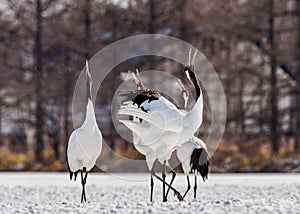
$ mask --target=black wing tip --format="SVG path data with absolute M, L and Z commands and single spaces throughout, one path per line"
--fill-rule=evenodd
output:
M 75 176 L 74 177 L 74 181 L 76 181 L 78 173 L 78 172 L 77 170 L 74 174 Z
M 159 99 L 161 95 L 156 91 L 150 89 L 146 89 L 144 90 L 126 91 L 122 91 L 118 92 L 118 95 L 123 98 L 122 102 L 131 101 L 136 104 L 137 104 L 139 108 L 140 106 L 144 101 L 149 100 L 149 102 L 154 101 L 152 100 L 157 100 Z
M 210 162 L 209 163 L 208 153 L 205 149 L 201 148 L 199 149 L 194 149 L 192 154 L 191 157 L 190 165 L 191 167 L 191 172 L 199 173 L 204 181 L 208 179 L 208 175 Z
M 68 165 L 69 175 L 70 180 L 72 180 L 74 174 L 74 181 L 76 181 L 77 177 L 79 171 L 74 172 L 73 173 L 69 167 Z

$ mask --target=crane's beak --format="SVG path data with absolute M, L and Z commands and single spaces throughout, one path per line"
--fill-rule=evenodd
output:
M 185 71 L 187 67 L 190 71 L 194 72 L 195 68 L 195 61 L 197 54 L 198 50 L 196 50 L 193 56 L 193 58 L 191 57 L 192 53 L 192 49 L 189 49 L 188 59 L 187 64 L 185 69 Z
M 192 66 L 195 66 L 195 59 L 197 55 L 198 51 L 197 49 L 194 54 L 192 62 Z
M 177 79 L 177 83 L 176 81 L 178 87 L 179 87 L 180 90 L 185 90 L 185 88 L 181 80 L 182 79 Z
M 129 70 L 128 72 L 133 78 L 137 86 L 139 83 L 139 81 L 134 72 L 133 72 Z
M 89 64 L 87 59 L 86 61 L 86 75 L 87 79 L 91 80 L 91 75 L 89 69 Z

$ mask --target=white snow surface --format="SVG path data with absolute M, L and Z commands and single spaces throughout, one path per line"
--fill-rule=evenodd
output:
M 171 191 L 168 197 L 168 202 L 162 202 L 162 185 L 158 180 L 154 180 L 154 202 L 149 202 L 150 190 L 149 174 L 142 173 L 122 174 L 89 173 L 86 188 L 87 203 L 80 203 L 81 193 L 80 177 L 78 177 L 76 182 L 69 180 L 68 173 L 12 173 L 2 172 L 0 175 L 0 212 L 3 213 L 300 213 L 300 174 L 209 174 L 209 178 L 206 182 L 202 182 L 202 178 L 198 177 L 198 184 L 197 199 L 193 200 L 193 193 L 194 177 L 190 176 L 191 185 L 192 187 L 184 202 L 178 202 Z M 175 178 L 174 186 L 183 194 L 186 188 L 186 177 L 181 174 Z M 172 178 L 169 173 L 167 179 Z

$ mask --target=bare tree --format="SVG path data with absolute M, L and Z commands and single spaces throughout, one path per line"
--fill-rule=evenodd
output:
M 275 51 L 274 30 L 274 11 L 273 13 L 274 2 L 273 0 L 269 0 L 269 34 L 270 56 L 270 66 L 271 74 L 270 78 L 271 88 L 270 92 L 271 110 L 270 132 L 272 148 L 273 152 L 277 152 L 279 151 L 279 147 L 278 142 L 279 144 L 278 127 L 278 111 L 277 102 L 278 102 L 277 98 L 278 94 L 277 87 L 277 78 L 276 69 L 277 65 L 275 55 Z
M 297 41 L 296 50 L 297 68 L 297 85 L 295 99 L 296 99 L 295 103 L 296 119 L 295 132 L 294 130 L 295 136 L 295 149 L 298 153 L 300 150 L 300 0 L 297 0 L 296 9 L 297 19 L 298 19 L 296 23 L 297 23 Z
M 43 72 L 42 70 L 43 66 L 42 55 L 42 30 L 43 32 L 42 23 L 42 12 L 43 12 L 41 0 L 36 0 L 36 17 L 35 40 L 34 51 L 35 65 L 35 69 L 34 69 L 36 73 L 35 78 L 35 83 L 36 105 L 36 110 L 35 114 L 36 120 L 36 127 L 35 136 L 36 140 L 35 155 L 37 161 L 42 162 L 43 160 L 43 156 L 44 142 L 43 135 L 44 119 L 42 103 L 43 104 L 42 92 L 43 94 L 42 87 Z

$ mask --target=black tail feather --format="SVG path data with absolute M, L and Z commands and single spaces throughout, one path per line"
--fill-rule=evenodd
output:
M 73 172 L 72 173 L 69 169 L 70 180 L 72 180 Z
M 191 167 L 191 172 L 198 173 L 202 176 L 204 182 L 208 178 L 209 164 L 208 152 L 205 149 L 201 148 L 202 149 L 194 149 L 192 154 L 191 157 L 190 165 Z
M 118 94 L 119 96 L 125 98 L 121 101 L 125 102 L 126 101 L 131 101 L 136 104 L 137 104 L 139 108 L 140 106 L 144 101 L 148 100 L 148 102 L 151 102 L 153 100 L 158 100 L 161 95 L 158 92 L 148 89 L 144 90 L 126 91 L 119 92 Z
M 77 171 L 73 174 L 75 175 L 74 180 L 75 182 L 79 171 Z

